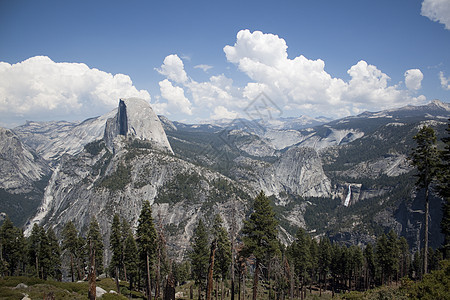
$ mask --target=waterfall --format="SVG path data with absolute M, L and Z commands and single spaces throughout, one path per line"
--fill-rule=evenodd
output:
M 349 183 L 348 192 L 348 193 L 345 200 L 344 205 L 344 206 L 348 207 L 350 202 L 351 196 L 351 186 Z

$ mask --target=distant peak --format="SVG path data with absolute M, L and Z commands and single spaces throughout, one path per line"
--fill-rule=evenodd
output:
M 129 98 L 125 99 L 120 99 L 116 115 L 112 118 L 108 119 L 105 131 L 105 140 L 107 145 L 112 148 L 114 138 L 119 135 L 142 140 L 146 140 L 153 143 L 160 148 L 165 149 L 169 152 L 173 153 L 161 123 L 159 119 L 152 109 L 149 102 L 143 99 L 137 98 Z
M 430 106 L 434 106 L 445 109 L 445 110 L 450 111 L 450 104 L 443 102 L 437 99 L 436 99 L 432 101 L 427 105 Z

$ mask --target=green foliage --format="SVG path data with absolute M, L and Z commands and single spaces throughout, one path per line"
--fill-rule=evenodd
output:
M 120 163 L 117 167 L 116 171 L 110 175 L 104 178 L 100 184 L 101 187 L 104 187 L 109 189 L 113 191 L 122 190 L 131 182 L 131 167 L 126 165 L 122 163 Z
M 189 261 L 184 261 L 180 263 L 174 262 L 173 262 L 172 266 L 172 270 L 175 281 L 179 283 L 180 284 L 186 281 L 190 278 L 191 274 L 191 265 Z
M 420 188 L 424 188 L 428 189 L 429 185 L 435 180 L 438 172 L 439 160 L 439 153 L 437 149 L 436 142 L 437 138 L 434 130 L 430 127 L 424 126 L 419 131 L 413 138 L 416 141 L 417 145 L 413 150 L 411 154 L 411 160 L 413 165 L 417 168 L 418 174 L 417 176 L 418 178 L 416 185 Z
M 122 226 L 122 230 L 124 239 L 123 243 L 124 247 L 123 254 L 123 265 L 127 272 L 127 278 L 130 282 L 130 287 L 132 287 L 134 282 L 137 277 L 138 271 L 138 249 L 133 235 L 130 227 L 127 221 L 123 219 Z
M 196 201 L 198 190 L 201 188 L 200 181 L 205 180 L 195 173 L 191 174 L 187 173 L 181 173 L 177 174 L 173 180 L 166 183 L 158 194 L 155 200 L 155 203 L 167 203 L 172 204 L 183 201 L 187 200 L 191 201 Z
M 243 253 L 248 256 L 252 254 L 261 261 L 265 259 L 266 255 L 275 253 L 278 248 L 277 235 L 277 227 L 278 223 L 275 218 L 275 214 L 270 203 L 269 198 L 261 191 L 255 199 L 253 206 L 253 211 L 248 220 L 244 221 L 244 226 L 242 231 L 244 246 Z
M 51 227 L 47 230 L 46 234 L 48 239 L 49 247 L 49 266 L 48 275 L 56 280 L 61 280 L 62 275 L 61 272 L 61 249 L 57 238 L 52 228 Z
M 189 254 L 191 260 L 192 270 L 192 275 L 197 285 L 204 285 L 206 279 L 209 262 L 209 249 L 208 234 L 205 226 L 202 220 L 200 219 L 196 228 L 193 235 L 191 244 L 192 250 Z
M 115 268 L 121 268 L 123 264 L 123 248 L 124 250 L 123 242 L 121 226 L 120 219 L 119 215 L 116 213 L 113 218 L 113 221 L 111 226 L 110 243 L 110 248 L 112 252 L 112 256 L 110 266 L 111 273 L 115 275 Z
M 99 225 L 94 215 L 91 220 L 88 231 L 86 239 L 87 239 L 87 248 L 95 250 L 95 268 L 97 276 L 103 273 L 103 256 L 104 248 L 102 234 Z
M 3 275 L 14 275 L 21 274 L 26 264 L 26 241 L 23 235 L 23 232 L 18 228 L 14 227 L 10 219 L 7 217 L 3 223 L 0 229 L 1 259 L 1 271 Z
M 150 203 L 148 201 L 144 201 L 138 221 L 137 236 L 137 242 L 140 260 L 141 262 L 141 274 L 146 274 L 146 279 L 151 275 L 147 273 L 152 271 L 150 271 L 154 261 L 157 247 L 157 236 L 152 216 L 152 211 Z M 151 282 L 147 282 L 148 287 Z
M 215 257 L 215 264 L 214 268 L 221 277 L 222 279 L 226 279 L 229 272 L 229 268 L 231 261 L 231 243 L 228 237 L 228 232 L 223 226 L 223 221 L 219 214 L 217 214 L 214 219 L 212 235 L 213 236 L 213 240 L 217 243 L 217 247 Z
M 89 143 L 84 146 L 85 151 L 94 156 L 97 156 L 102 150 L 106 148 L 105 142 L 102 140 L 98 140 Z
M 441 269 L 433 271 L 429 274 L 425 275 L 422 281 L 415 283 L 408 281 L 404 281 L 402 288 L 402 291 L 407 295 L 409 299 L 450 299 L 450 260 L 443 260 L 441 263 Z
M 303 228 L 299 228 L 295 237 L 294 241 L 288 250 L 288 254 L 290 255 L 290 258 L 293 263 L 295 273 L 302 283 L 302 285 L 307 277 L 307 273 L 308 269 L 312 266 L 312 258 L 310 250 L 310 246 L 312 241 L 308 234 L 307 234 Z
M 443 211 L 443 215 L 441 223 L 441 231 L 444 235 L 443 250 L 444 254 L 444 258 L 450 258 L 450 119 L 446 130 L 448 135 L 441 140 L 444 142 L 444 148 L 440 155 L 440 162 L 438 172 L 438 189 L 439 193 L 444 200 Z
M 28 243 L 28 262 L 30 267 L 31 273 L 40 278 L 45 279 L 49 277 L 60 280 L 61 276 L 60 264 L 61 265 L 60 257 L 61 253 L 57 238 L 51 227 L 46 232 L 42 226 L 34 224 L 30 235 L 27 241 Z

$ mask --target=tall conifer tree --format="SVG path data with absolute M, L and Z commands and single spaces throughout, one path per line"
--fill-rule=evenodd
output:
M 104 246 L 102 236 L 99 225 L 95 217 L 92 217 L 89 227 L 87 235 L 87 245 L 89 249 L 92 246 L 95 251 L 95 266 L 96 274 L 97 276 L 103 272 L 103 256 Z
M 255 268 L 253 284 L 253 300 L 256 300 L 257 294 L 258 282 L 260 269 L 260 265 L 267 256 L 268 253 L 274 253 L 278 247 L 277 236 L 277 227 L 278 223 L 275 218 L 275 214 L 270 204 L 270 200 L 266 196 L 262 190 L 255 199 L 253 207 L 253 211 L 248 220 L 244 222 L 244 226 L 242 230 L 244 245 L 243 253 L 247 256 L 252 254 L 255 258 Z
M 208 234 L 205 226 L 202 220 L 200 219 L 194 233 L 191 246 L 192 250 L 190 253 L 190 257 L 192 265 L 192 274 L 194 278 L 195 283 L 198 287 L 199 295 L 198 294 L 199 300 L 201 299 L 201 293 L 202 289 L 205 285 L 205 279 L 206 281 L 209 259 Z
M 149 300 L 151 297 L 151 271 L 155 256 L 157 247 L 157 236 L 153 220 L 152 214 L 152 210 L 149 201 L 144 201 L 138 221 L 137 235 L 137 239 L 138 249 L 140 257 L 143 274 L 146 274 L 146 282 L 147 296 Z
M 424 273 L 427 273 L 428 269 L 427 265 L 428 257 L 428 250 L 429 204 L 429 191 L 431 183 L 436 179 L 439 163 L 439 153 L 436 146 L 436 137 L 435 132 L 431 127 L 425 126 L 420 129 L 418 133 L 413 137 L 417 144 L 417 147 L 412 151 L 411 158 L 413 165 L 418 169 L 418 179 L 416 184 L 418 188 L 425 188 L 425 210 L 424 243 L 423 249 L 424 255 Z

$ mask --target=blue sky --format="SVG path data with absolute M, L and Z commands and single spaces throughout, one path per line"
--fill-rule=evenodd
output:
M 422 104 L 435 99 L 450 102 L 450 0 L 348 1 L 70 1 L 36 1 L 2 0 L 0 5 L 0 67 L 0 126 L 10 127 L 32 120 L 83 119 L 105 113 L 116 106 L 119 97 L 137 96 L 149 100 L 155 110 L 171 119 L 189 122 L 240 116 L 252 100 L 263 92 L 282 110 L 283 116 L 320 115 L 336 118 L 369 110 L 373 111 L 410 104 Z

